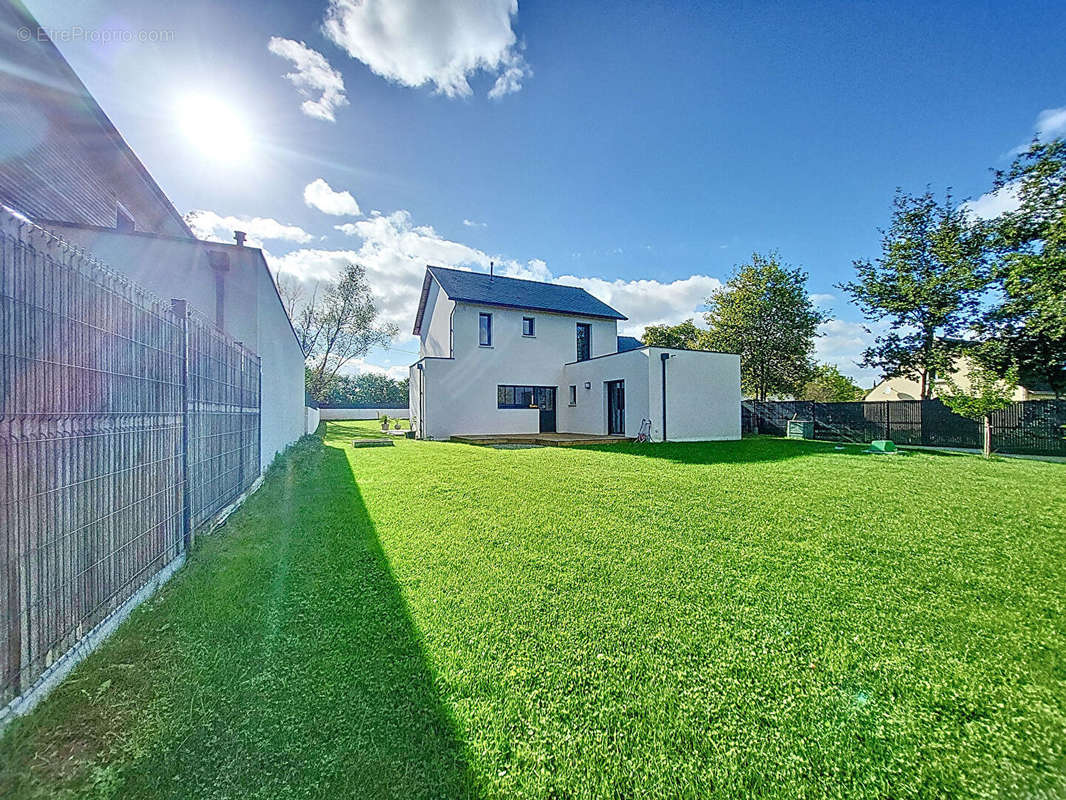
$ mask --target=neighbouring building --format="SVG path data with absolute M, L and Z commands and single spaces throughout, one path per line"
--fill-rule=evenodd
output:
M 618 322 L 627 317 L 580 288 L 431 266 L 426 271 L 413 331 L 420 339 L 420 358 L 410 369 L 410 411 L 417 437 L 443 440 L 455 435 L 519 434 L 549 432 L 636 437 L 644 421 L 650 421 L 650 438 L 682 441 L 740 439 L 740 358 L 735 354 L 642 346 L 638 339 L 618 335 Z
M 910 400 L 921 400 L 921 385 L 919 381 L 903 376 L 897 376 L 885 379 L 875 385 L 863 398 L 863 402 Z M 1048 386 L 1017 386 L 1012 396 L 1013 401 L 1022 401 L 1054 399 L 1055 393 Z M 955 362 L 951 379 L 964 392 L 970 388 L 969 371 L 969 362 L 960 356 Z M 949 388 L 946 379 L 938 378 L 933 381 L 932 397 L 937 397 Z
M 55 46 L 22 4 L 14 0 L 0 1 L 0 203 L 59 235 L 163 298 L 181 298 L 262 359 L 261 468 L 304 432 L 304 358 L 261 250 L 243 245 L 243 235 L 232 244 L 199 241 Z

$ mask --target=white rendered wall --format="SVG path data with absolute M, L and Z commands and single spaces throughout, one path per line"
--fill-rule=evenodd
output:
M 425 437 L 441 439 L 464 434 L 536 433 L 539 429 L 539 411 L 535 409 L 498 409 L 497 404 L 497 385 L 556 386 L 557 428 L 564 431 L 566 385 L 563 381 L 564 364 L 576 358 L 576 324 L 582 322 L 592 325 L 592 355 L 611 353 L 617 349 L 617 321 L 458 303 L 450 310 L 439 298 L 435 303 L 429 326 L 423 324 L 422 347 L 435 349 L 442 335 L 430 332 L 442 330 L 447 316 L 453 355 L 453 359 L 427 358 L 423 360 L 425 421 Z M 482 311 L 493 315 L 493 338 L 491 347 L 479 346 L 479 315 Z M 531 315 L 535 320 L 535 336 L 522 336 L 522 318 Z M 416 411 L 419 400 L 416 395 L 417 380 L 412 380 L 412 409 Z
M 565 385 L 560 388 L 560 431 L 601 435 L 607 434 L 607 381 L 625 380 L 625 436 L 634 437 L 639 433 L 641 420 L 648 416 L 648 351 L 640 349 L 566 365 L 564 372 Z M 577 402 L 573 407 L 568 404 L 569 385 L 575 385 Z M 589 388 L 584 388 L 587 381 Z
M 304 385 L 304 359 L 259 249 L 187 239 L 56 224 L 48 226 L 64 239 L 90 251 L 96 257 L 164 299 L 183 298 L 205 318 L 216 320 L 216 275 L 207 258 L 208 249 L 228 253 L 230 266 L 223 274 L 223 330 L 262 358 L 261 439 L 261 470 L 265 470 L 276 454 L 303 435 L 305 426 Z
M 439 283 L 431 281 L 423 317 L 424 323 L 420 339 L 420 355 L 435 357 L 451 357 L 451 312 L 456 304 L 440 291 Z
M 411 411 L 405 408 L 389 408 L 385 409 L 379 408 L 324 408 L 319 410 L 320 419 L 324 421 L 359 420 L 370 420 L 379 419 L 383 414 L 389 418 L 410 419 Z
M 740 439 L 741 435 L 740 404 L 740 355 L 662 348 L 648 348 L 649 384 L 649 416 L 652 421 L 652 439 L 662 441 L 662 353 L 670 353 L 667 363 L 667 409 L 666 432 L 668 441 L 699 441 Z
M 306 407 L 305 410 L 305 434 L 311 434 L 316 431 L 320 423 L 320 410 L 316 408 Z

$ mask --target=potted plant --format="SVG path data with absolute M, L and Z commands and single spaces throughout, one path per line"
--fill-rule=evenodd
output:
M 381 429 L 384 433 L 388 431 L 389 421 L 387 415 L 382 415 L 381 422 Z

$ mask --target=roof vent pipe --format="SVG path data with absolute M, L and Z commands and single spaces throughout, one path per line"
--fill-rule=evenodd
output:
M 494 261 L 490 261 L 490 279 L 491 281 L 494 277 Z
M 246 232 L 237 230 L 234 230 L 234 239 L 238 247 L 242 247 L 245 245 L 246 237 Z

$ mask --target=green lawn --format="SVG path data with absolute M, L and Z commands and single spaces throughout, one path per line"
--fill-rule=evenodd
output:
M 830 445 L 762 438 L 726 443 L 503 450 L 401 440 L 393 448 L 348 449 L 347 440 L 373 432 L 372 423 L 331 423 L 325 440 L 306 439 L 219 533 L 201 540 L 188 566 L 39 708 L 0 739 L 0 797 L 454 797 L 1062 797 L 1066 791 L 1066 465 L 943 454 L 864 455 Z

